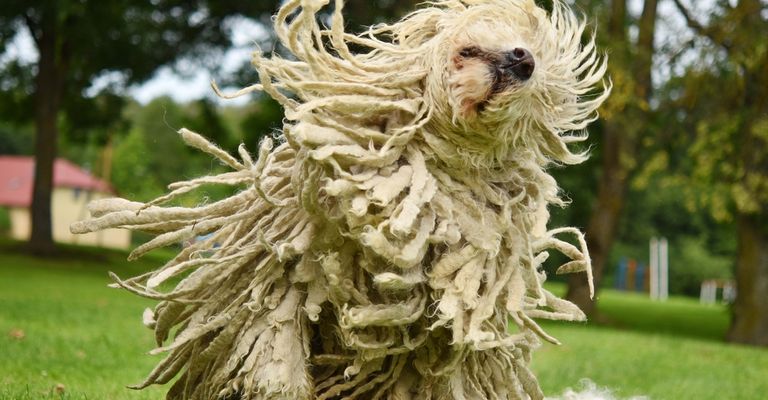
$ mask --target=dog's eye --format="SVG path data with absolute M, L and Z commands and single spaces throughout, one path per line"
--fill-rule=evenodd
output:
M 462 49 L 461 49 L 458 54 L 462 57 L 466 58 L 473 57 L 479 55 L 480 51 L 477 47 L 467 47 Z

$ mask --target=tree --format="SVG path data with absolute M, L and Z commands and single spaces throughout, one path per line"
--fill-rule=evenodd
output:
M 0 9 L 0 54 L 5 52 L 7 45 L 21 29 L 27 29 L 33 39 L 40 58 L 30 66 L 19 60 L 13 60 L 0 67 L 3 95 L 13 92 L 18 103 L 31 103 L 34 109 L 35 141 L 35 173 L 32 208 L 32 230 L 29 249 L 38 254 L 52 253 L 53 249 L 50 208 L 53 174 L 53 163 L 56 156 L 61 117 L 66 114 L 76 119 L 88 97 L 83 94 L 98 79 L 112 73 L 118 73 L 121 79 L 115 91 L 149 78 L 157 68 L 185 57 L 204 59 L 212 49 L 228 46 L 227 17 L 240 13 L 258 16 L 272 11 L 274 4 L 261 2 L 211 1 L 190 2 L 175 0 L 155 0 L 148 2 L 125 0 L 109 1 L 83 0 L 9 0 Z M 0 107 L 1 111 L 13 107 Z
M 638 34 L 636 42 L 632 41 L 628 34 L 627 0 L 612 0 L 609 9 L 606 37 L 610 53 L 609 73 L 614 83 L 614 90 L 605 107 L 602 137 L 598 147 L 602 161 L 600 177 L 598 181 L 598 194 L 586 230 L 586 238 L 591 257 L 596 290 L 599 286 L 623 210 L 630 178 L 637 166 L 638 136 L 646 131 L 652 91 L 651 73 L 658 0 L 645 0 L 641 17 L 637 22 Z M 566 298 L 576 304 L 589 316 L 595 312 L 595 300 L 591 298 L 585 277 L 581 273 L 569 276 Z
M 120 191 L 122 196 L 139 201 L 149 201 L 163 194 L 168 184 L 201 172 L 200 159 L 179 138 L 176 132 L 183 124 L 184 117 L 181 107 L 168 97 L 159 97 L 138 109 L 133 115 L 129 116 L 131 128 L 128 134 L 116 140 L 114 152 L 114 167 L 110 179 Z
M 688 182 L 704 195 L 697 198 L 699 206 L 705 207 L 717 218 L 723 221 L 734 220 L 736 225 L 738 244 L 735 273 L 737 288 L 737 297 L 732 309 L 733 316 L 727 339 L 735 342 L 768 346 L 768 238 L 768 152 L 768 48 L 764 39 L 768 34 L 768 4 L 759 0 L 739 0 L 735 5 L 721 1 L 717 2 L 706 24 L 698 20 L 680 0 L 675 0 L 675 5 L 691 29 L 700 37 L 697 62 L 689 66 L 680 87 L 677 103 L 685 113 L 684 125 L 691 134 L 688 144 L 688 154 L 692 162 Z

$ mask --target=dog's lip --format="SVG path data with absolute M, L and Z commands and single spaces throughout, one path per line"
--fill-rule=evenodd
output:
M 500 100 L 499 97 L 508 92 L 510 88 L 515 88 L 527 83 L 527 80 L 522 80 L 516 77 L 515 74 L 508 72 L 510 67 L 511 68 L 520 64 L 518 63 L 506 63 L 508 64 L 498 66 L 492 69 L 493 76 L 493 80 L 490 91 L 485 99 L 478 103 L 477 109 L 481 113 L 494 105 L 498 105 Z M 505 79 L 505 77 L 511 77 L 511 79 Z
M 524 60 L 518 60 L 520 61 L 512 62 L 507 62 L 509 63 L 499 65 L 499 69 L 502 70 L 506 70 L 511 69 L 521 64 L 528 61 Z
M 525 81 L 518 79 L 514 74 L 509 72 L 510 68 L 515 66 L 518 64 L 514 64 L 509 67 L 505 66 L 500 66 L 493 69 L 493 75 L 494 80 L 491 87 L 490 95 L 492 96 L 501 92 L 511 87 L 519 85 L 525 83 Z

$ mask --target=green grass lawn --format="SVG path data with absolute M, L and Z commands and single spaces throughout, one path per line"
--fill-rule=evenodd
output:
M 152 332 L 141 325 L 141 313 L 151 302 L 106 286 L 111 282 L 106 271 L 112 271 L 122 276 L 130 276 L 162 262 L 157 257 L 130 264 L 125 261 L 125 253 L 92 251 L 78 255 L 69 254 L 53 259 L 35 259 L 19 254 L 5 242 L 0 249 L 0 399 L 156 399 L 163 398 L 163 391 L 159 388 L 138 392 L 125 389 L 126 385 L 141 382 L 144 374 L 149 372 L 157 358 L 145 354 L 153 345 Z
M 673 298 L 663 303 L 650 301 L 644 295 L 605 290 L 600 294 L 600 324 L 592 323 L 582 324 L 546 323 L 544 328 L 562 342 L 562 346 L 544 345 L 534 356 L 533 366 L 546 394 L 555 395 L 583 378 L 589 378 L 600 386 L 606 386 L 621 396 L 646 395 L 654 399 L 768 399 L 768 350 L 722 343 L 729 321 L 727 309 L 721 306 L 702 306 L 695 299 Z
M 125 253 L 90 250 L 53 259 L 41 260 L 21 255 L 8 243 L 0 242 L 0 399 L 163 399 L 163 388 L 154 388 L 138 392 L 125 389 L 126 385 L 140 382 L 158 359 L 145 353 L 153 347 L 152 333 L 141 325 L 141 311 L 153 303 L 121 291 L 107 288 L 109 270 L 127 277 L 160 264 L 164 257 L 157 256 L 134 263 L 125 263 Z M 562 346 L 544 345 L 534 356 L 533 366 L 546 393 L 555 396 L 585 377 L 624 396 L 644 394 L 656 399 L 765 399 L 768 393 L 768 350 L 729 345 L 721 341 L 729 322 L 726 308 L 701 306 L 693 299 L 674 298 L 665 303 L 651 302 L 642 296 L 606 290 L 601 293 L 600 302 L 602 313 L 597 323 L 577 324 L 546 323 L 545 328 L 563 342 Z

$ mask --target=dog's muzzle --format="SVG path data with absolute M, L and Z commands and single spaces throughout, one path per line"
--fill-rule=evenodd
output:
M 516 48 L 511 51 L 503 53 L 504 63 L 500 66 L 504 71 L 513 75 L 520 81 L 527 81 L 533 74 L 535 67 L 535 61 L 532 54 L 528 50 L 521 48 Z

